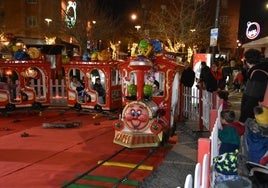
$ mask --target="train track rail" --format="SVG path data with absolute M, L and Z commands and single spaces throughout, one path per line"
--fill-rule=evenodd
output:
M 142 169 L 143 164 L 159 149 L 158 147 L 154 148 L 150 148 L 149 152 L 137 163 L 136 164 L 131 166 L 130 170 L 122 176 L 120 177 L 110 177 L 99 175 L 94 175 L 93 172 L 94 171 L 99 168 L 108 163 L 114 158 L 125 151 L 125 150 L 129 148 L 123 147 L 123 148 L 116 152 L 112 155 L 101 161 L 96 165 L 89 169 L 83 173 L 78 175 L 73 179 L 67 182 L 63 182 L 62 188 L 93 188 L 106 187 L 108 186 L 99 186 L 102 182 L 106 184 L 108 183 L 109 187 L 116 188 L 120 186 L 120 185 L 124 185 L 132 187 L 136 187 L 138 186 L 140 182 L 136 180 L 133 180 L 129 179 L 130 175 L 134 173 L 137 169 Z M 83 180 L 83 182 L 85 182 L 84 180 L 88 181 L 88 182 L 84 183 L 80 183 L 79 180 Z M 97 184 L 99 185 L 94 185 L 94 181 L 100 182 Z M 120 167 L 124 169 L 124 165 Z M 135 149 L 131 149 L 134 150 L 135 152 Z

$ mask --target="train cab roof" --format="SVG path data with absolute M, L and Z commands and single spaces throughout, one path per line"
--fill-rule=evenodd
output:
M 67 67 L 72 66 L 77 66 L 75 65 L 84 66 L 98 66 L 96 67 L 103 66 L 117 66 L 120 62 L 115 60 L 99 61 L 75 61 L 71 60 L 70 62 L 64 64 L 63 66 Z
M 166 55 L 162 55 L 160 56 L 156 56 L 154 60 L 151 60 L 152 64 L 152 65 L 149 65 L 147 62 L 145 66 L 154 66 L 153 64 L 156 64 L 158 67 L 158 69 L 162 69 L 163 70 L 168 69 L 172 69 L 177 71 L 181 71 L 185 68 L 183 67 L 185 66 L 181 65 L 172 59 L 168 57 L 164 56 Z M 137 67 L 137 63 L 131 63 L 132 61 L 136 61 L 137 57 L 129 57 L 126 61 L 122 62 L 119 64 L 119 68 L 128 67 L 129 69 L 133 69 L 133 70 Z M 139 63 L 140 66 L 143 66 L 143 64 Z M 135 65 L 135 66 L 132 65 L 136 64 Z

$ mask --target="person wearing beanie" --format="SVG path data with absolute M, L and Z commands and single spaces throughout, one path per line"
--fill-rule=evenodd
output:
M 248 148 L 247 155 L 250 162 L 258 163 L 259 165 L 262 160 L 262 158 L 266 157 L 268 152 L 268 108 L 264 106 L 258 106 L 254 108 L 254 112 L 255 118 L 253 119 L 249 118 L 245 123 L 246 129 L 246 140 Z
M 216 186 L 224 182 L 230 181 L 233 182 L 238 181 L 242 178 L 238 175 L 238 150 L 233 151 L 235 152 L 230 152 L 219 155 L 213 158 L 213 165 L 216 172 L 215 175 L 215 184 Z

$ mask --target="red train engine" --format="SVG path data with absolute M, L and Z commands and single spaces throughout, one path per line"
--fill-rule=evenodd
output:
M 160 55 L 150 59 L 144 56 L 139 56 L 135 58 L 129 58 L 126 62 L 119 64 L 120 73 L 123 79 L 122 82 L 122 99 L 124 108 L 119 119 L 114 122 L 115 135 L 114 138 L 114 143 L 130 148 L 147 147 L 156 147 L 162 142 L 166 142 L 169 137 L 174 134 L 176 127 L 179 106 L 179 80 L 183 67 L 171 59 L 162 55 Z

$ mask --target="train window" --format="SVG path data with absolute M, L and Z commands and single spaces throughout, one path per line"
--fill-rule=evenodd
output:
M 164 94 L 164 93 L 165 75 L 163 72 L 155 72 L 153 73 L 149 73 L 145 75 L 145 85 L 151 85 L 151 87 L 150 87 L 152 91 L 151 91 L 153 96 L 163 96 Z
M 80 83 L 82 87 L 85 87 L 85 81 L 84 74 L 80 69 L 76 69 L 74 68 L 70 70 L 69 75 L 69 87 L 72 88 L 73 86 L 71 84 L 74 77 L 79 83 Z
M 13 102 L 17 99 L 15 98 L 19 98 L 18 91 L 18 76 L 17 72 L 12 70 L 8 68 L 7 69 L 3 68 L 3 70 L 1 67 L 0 72 L 0 89 L 6 90 L 9 91 L 10 96 L 9 96 L 11 101 Z
M 128 77 L 126 82 L 127 86 L 127 94 L 128 92 L 127 96 L 135 97 L 137 95 L 136 91 L 137 93 L 137 73 L 135 72 L 131 72 L 129 78 Z
M 93 69 L 90 74 L 91 85 L 91 89 L 96 91 L 98 95 L 98 103 L 103 104 L 107 103 L 106 102 L 106 82 L 105 75 L 103 71 L 98 69 Z
M 23 72 L 22 72 L 24 79 L 25 87 L 31 89 L 29 88 L 33 89 L 36 95 L 36 100 L 39 101 L 45 101 L 46 99 L 46 92 L 47 90 L 45 82 L 45 77 L 44 72 L 40 70 L 36 67 L 29 67 Z M 28 95 L 30 95 L 31 92 L 30 91 Z

